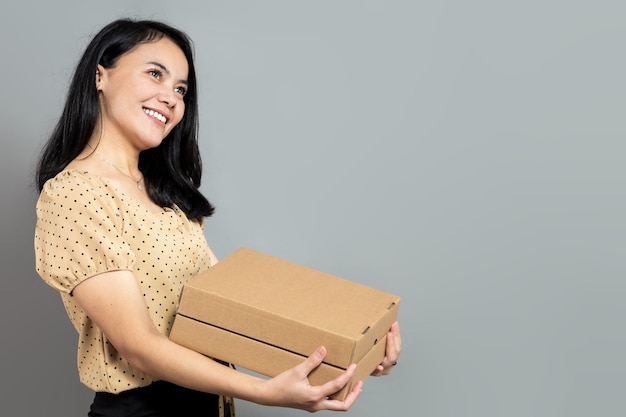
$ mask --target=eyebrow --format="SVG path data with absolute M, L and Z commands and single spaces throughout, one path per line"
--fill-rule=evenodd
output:
M 152 61 L 147 63 L 158 67 L 162 70 L 168 75 L 171 75 L 170 71 L 162 64 L 158 62 Z M 189 84 L 187 80 L 186 80 L 180 79 L 178 82 L 185 84 L 187 87 Z

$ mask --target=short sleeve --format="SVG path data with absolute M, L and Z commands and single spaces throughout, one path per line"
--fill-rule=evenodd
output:
M 71 293 L 79 283 L 100 273 L 117 270 L 131 270 L 135 260 L 135 256 L 127 242 L 123 239 L 122 220 L 116 195 L 102 180 L 71 172 L 62 172 L 45 184 L 39 197 L 36 208 L 37 218 L 34 241 L 37 272 L 47 284 L 64 293 Z

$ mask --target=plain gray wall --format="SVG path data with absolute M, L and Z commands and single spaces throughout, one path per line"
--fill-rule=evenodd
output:
M 35 192 L 31 185 L 36 155 L 58 117 L 72 69 L 91 35 L 115 17 L 128 16 L 162 19 L 187 31 L 195 41 L 201 98 L 201 145 L 205 169 L 203 189 L 218 208 L 206 229 L 207 239 L 220 258 L 245 245 L 403 296 L 400 318 L 404 340 L 404 352 L 392 377 L 367 379 L 363 394 L 349 416 L 614 416 L 626 414 L 625 253 L 626 57 L 626 9 L 621 1 L 532 0 L 330 1 L 59 1 L 51 2 L 13 2 L 0 13 L 2 162 L 0 166 L 2 263 L 3 270 L 0 414 L 8 416 L 85 416 L 92 394 L 79 384 L 75 365 L 76 337 L 57 295 L 35 275 L 32 250 Z M 237 408 L 241 416 L 305 415 L 299 411 L 265 408 L 240 401 Z

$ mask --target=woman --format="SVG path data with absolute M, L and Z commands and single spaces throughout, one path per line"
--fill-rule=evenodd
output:
M 183 285 L 192 276 L 218 262 L 204 239 L 203 219 L 213 213 L 213 207 L 200 192 L 201 164 L 197 142 L 198 120 L 196 80 L 191 43 L 183 32 L 159 22 L 121 19 L 106 26 L 91 40 L 75 71 L 63 113 L 42 154 L 37 171 L 37 182 L 41 193 L 37 205 L 35 244 L 37 272 L 47 283 L 60 291 L 68 314 L 79 335 L 78 365 L 81 381 L 96 392 L 89 416 L 212 416 L 233 413 L 228 400 L 232 396 L 261 404 L 309 410 L 348 410 L 362 391 L 358 382 L 344 401 L 329 400 L 329 396 L 343 387 L 353 374 L 354 366 L 334 380 L 320 386 L 311 386 L 306 376 L 323 361 L 326 351 L 322 346 L 299 365 L 272 379 L 263 379 L 242 373 L 169 341 L 168 336 Z M 388 335 L 387 356 L 374 375 L 389 374 L 402 348 L 398 326 L 395 322 Z

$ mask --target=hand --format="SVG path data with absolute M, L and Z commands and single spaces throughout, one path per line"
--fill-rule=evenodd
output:
M 402 348 L 402 344 L 399 325 L 397 321 L 391 325 L 390 330 L 387 335 L 386 346 L 386 354 L 383 361 L 371 375 L 376 376 L 389 375 L 392 371 L 393 367 L 396 365 Z
M 305 410 L 311 412 L 322 410 L 347 411 L 352 405 L 362 391 L 362 381 L 357 381 L 350 392 L 343 401 L 329 399 L 329 396 L 337 392 L 347 384 L 353 375 L 356 365 L 350 365 L 347 370 L 335 379 L 319 386 L 311 386 L 307 376 L 321 364 L 326 354 L 325 347 L 320 347 L 303 362 L 271 379 L 265 381 L 264 389 L 267 389 L 265 397 L 268 405 L 281 406 Z

